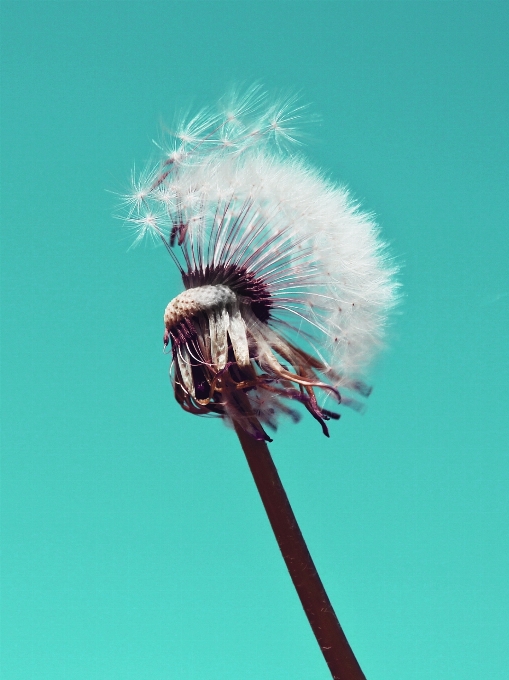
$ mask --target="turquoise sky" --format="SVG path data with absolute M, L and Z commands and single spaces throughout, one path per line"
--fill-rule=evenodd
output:
M 389 348 L 369 376 L 374 388 L 365 416 L 347 412 L 326 440 L 312 419 L 281 427 L 272 446 L 274 458 L 333 604 L 369 680 L 506 680 L 509 676 L 509 474 L 508 361 L 509 299 L 508 234 L 509 4 L 493 2 L 109 2 L 4 2 L 2 6 L 2 544 L 2 680 L 324 680 L 329 676 L 282 561 L 234 434 L 219 422 L 184 415 L 174 401 L 162 352 L 162 310 L 181 289 L 176 271 L 162 248 L 129 249 L 130 239 L 114 214 L 135 162 L 140 167 L 153 153 L 152 140 L 178 110 L 213 103 L 234 83 L 263 82 L 269 90 L 297 90 L 322 121 L 310 129 L 305 155 L 348 187 L 377 218 L 401 267 L 404 299 L 392 323 Z

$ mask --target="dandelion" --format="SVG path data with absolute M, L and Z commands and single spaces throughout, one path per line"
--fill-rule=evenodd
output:
M 299 110 L 291 100 L 269 106 L 259 87 L 228 103 L 220 113 L 205 110 L 174 131 L 162 149 L 163 157 L 157 165 L 133 180 L 132 192 L 125 198 L 128 225 L 135 230 L 137 241 L 148 236 L 162 242 L 181 273 L 184 290 L 170 301 L 164 313 L 164 347 L 172 356 L 170 372 L 176 399 L 183 409 L 196 415 L 217 415 L 233 425 L 240 439 L 288 567 L 321 648 L 335 678 L 364 678 L 350 649 L 311 560 L 265 443 L 272 441 L 267 430 L 275 430 L 282 415 L 298 421 L 301 405 L 319 424 L 324 435 L 329 436 L 328 421 L 340 418 L 339 405 L 360 409 L 370 390 L 361 378 L 370 360 L 382 344 L 387 315 L 395 300 L 394 271 L 373 221 L 347 194 L 287 147 L 296 143 Z

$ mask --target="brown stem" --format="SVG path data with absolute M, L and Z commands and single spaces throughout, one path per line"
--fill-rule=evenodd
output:
M 334 680 L 366 680 L 340 625 L 315 567 L 291 507 L 266 443 L 256 440 L 235 421 L 234 426 L 245 454 L 280 549 L 312 629 Z

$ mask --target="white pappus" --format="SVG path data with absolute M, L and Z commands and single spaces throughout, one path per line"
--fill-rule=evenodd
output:
M 288 147 L 293 143 L 298 112 L 292 101 L 268 107 L 266 96 L 256 88 L 218 114 L 203 111 L 173 133 L 172 142 L 154 168 L 133 179 L 132 192 L 123 198 L 128 207 L 127 224 L 136 230 L 136 240 L 149 236 L 162 242 L 180 270 L 185 290 L 175 297 L 166 307 L 164 345 L 170 345 L 173 358 L 171 370 L 176 399 L 186 411 L 198 414 L 215 414 L 239 422 L 254 438 L 270 440 L 262 425 L 275 428 L 280 412 L 299 419 L 292 403 L 301 402 L 329 435 L 326 421 L 340 416 L 324 406 L 325 401 L 356 405 L 355 393 L 366 396 L 369 391 L 360 378 L 383 339 L 387 316 L 396 299 L 395 267 L 389 259 L 372 216 L 362 212 L 343 189 L 335 185 Z

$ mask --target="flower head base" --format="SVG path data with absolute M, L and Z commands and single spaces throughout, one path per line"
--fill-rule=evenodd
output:
M 283 154 L 278 141 L 291 138 L 285 123 L 293 125 L 295 117 L 285 105 L 261 111 L 262 99 L 257 92 L 220 117 L 203 115 L 195 118 L 174 137 L 177 141 L 163 160 L 143 181 L 135 181 L 132 195 L 125 199 L 130 207 L 128 222 L 136 229 L 138 238 L 149 234 L 160 239 L 180 269 L 185 290 L 169 303 L 164 314 L 164 346 L 171 344 L 173 380 L 176 398 L 184 409 L 195 414 L 216 414 L 235 421 L 256 438 L 270 440 L 262 424 L 275 428 L 278 414 L 286 414 L 296 421 L 299 415 L 289 404 L 299 402 L 320 422 L 324 433 L 328 435 L 326 421 L 340 416 L 323 405 L 328 400 L 354 406 L 359 403 L 348 394 L 369 394 L 359 375 L 381 342 L 387 313 L 394 303 L 396 286 L 374 223 L 350 201 L 346 192 L 329 183 L 297 157 Z M 317 402 L 316 389 L 322 393 L 322 406 Z
M 164 317 L 166 330 L 164 339 L 165 347 L 171 341 L 174 360 L 176 398 L 185 410 L 198 414 L 205 414 L 212 411 L 239 421 L 255 438 L 268 439 L 257 420 L 262 420 L 275 427 L 275 408 L 290 415 L 297 421 L 298 413 L 284 405 L 282 398 L 294 399 L 302 403 L 322 425 L 324 433 L 329 434 L 324 420 L 339 416 L 319 407 L 313 391 L 313 387 L 321 387 L 332 392 L 340 402 L 340 392 L 316 378 L 315 370 L 325 371 L 325 366 L 305 352 L 275 333 L 266 322 L 261 320 L 252 309 L 257 306 L 253 298 L 242 296 L 227 286 L 220 284 L 187 289 L 168 304 Z M 248 394 L 254 392 L 254 418 L 245 408 L 245 399 L 241 398 L 239 391 Z M 292 366 L 293 372 L 280 363 L 278 356 Z

